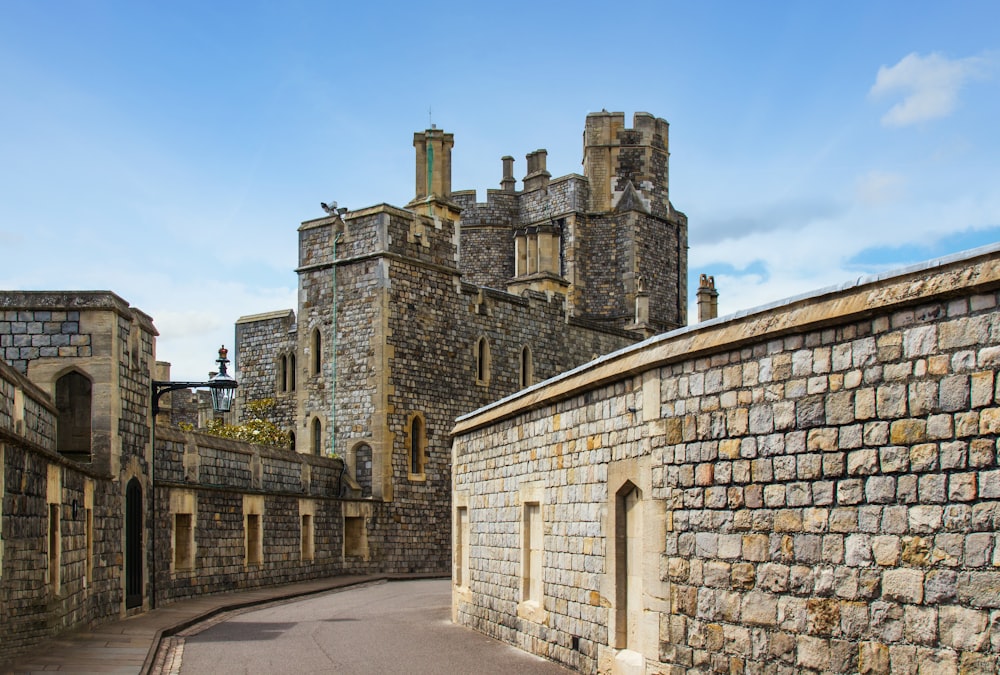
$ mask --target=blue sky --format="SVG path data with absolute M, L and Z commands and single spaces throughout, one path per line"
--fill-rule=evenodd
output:
M 998 2 L 751 2 L 510 3 L 135 2 L 0 0 L 0 253 L 0 289 L 110 289 L 153 316 L 160 332 L 157 358 L 172 362 L 174 379 L 203 378 L 220 343 L 233 341 L 233 322 L 241 315 L 295 307 L 297 226 L 322 214 L 318 202 L 334 200 L 352 209 L 385 202 L 403 206 L 414 194 L 412 134 L 433 124 L 455 134 L 453 189 L 497 188 L 503 154 L 515 156 L 515 177 L 525 175 L 525 153 L 545 147 L 552 176 L 581 171 L 581 134 L 588 111 L 647 111 L 671 122 L 671 202 L 690 217 L 690 275 L 715 274 L 721 313 L 733 312 L 873 273 L 1000 240 L 1000 8 Z

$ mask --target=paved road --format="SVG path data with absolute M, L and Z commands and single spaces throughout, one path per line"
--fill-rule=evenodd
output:
M 565 675 L 569 670 L 450 622 L 450 579 L 389 582 L 354 588 L 233 615 L 183 632 L 174 642 L 167 669 L 186 675 L 242 673 L 327 673 L 348 674 L 395 673 L 420 674 L 504 673 Z

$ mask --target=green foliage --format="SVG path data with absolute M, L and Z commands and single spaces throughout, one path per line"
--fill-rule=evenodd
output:
M 206 428 L 200 431 L 221 437 L 263 445 L 275 446 L 287 449 L 290 443 L 289 434 L 267 419 L 266 414 L 277 404 L 273 398 L 268 398 L 247 402 L 245 408 L 251 418 L 242 424 L 236 425 L 225 424 L 221 419 L 213 419 Z

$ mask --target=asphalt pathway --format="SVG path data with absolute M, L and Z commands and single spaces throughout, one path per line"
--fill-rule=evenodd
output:
M 448 578 L 370 583 L 258 609 L 237 610 L 185 630 L 170 638 L 162 672 L 186 675 L 262 673 L 335 673 L 344 675 L 380 673 L 433 674 L 564 674 L 572 671 L 450 622 L 451 587 Z

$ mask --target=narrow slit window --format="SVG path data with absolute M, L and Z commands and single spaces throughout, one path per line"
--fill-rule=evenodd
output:
M 311 353 L 311 374 L 316 375 L 320 374 L 322 367 L 322 336 L 319 328 L 314 328 L 311 335 L 310 345 Z
M 314 418 L 312 423 L 311 434 L 311 450 L 313 455 L 321 455 L 323 450 L 322 431 L 322 424 L 318 418 Z
M 61 508 L 60 504 L 49 503 L 48 540 L 48 582 L 53 593 L 58 594 L 60 589 L 61 545 L 61 520 L 60 516 Z
M 485 337 L 481 337 L 477 342 L 476 349 L 476 376 L 477 384 L 488 384 L 490 376 L 490 354 L 489 343 Z
M 543 567 L 543 532 L 540 503 L 524 503 L 522 554 L 523 558 L 522 601 L 529 601 L 541 605 L 543 601 L 542 571 Z
M 409 463 L 409 471 L 411 475 L 418 476 L 422 476 L 425 472 L 425 456 L 426 438 L 425 429 L 422 417 L 418 413 L 411 419 L 408 437 Z

